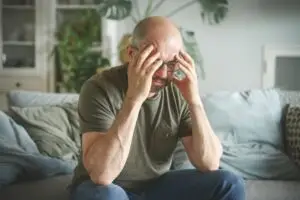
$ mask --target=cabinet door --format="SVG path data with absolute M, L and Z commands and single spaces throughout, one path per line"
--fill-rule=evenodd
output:
M 1 51 L 2 58 L 1 67 L 2 73 L 33 73 L 37 71 L 36 56 L 36 5 L 34 0 L 2 0 L 1 5 L 1 41 L 2 47 L 1 45 L 2 53 Z

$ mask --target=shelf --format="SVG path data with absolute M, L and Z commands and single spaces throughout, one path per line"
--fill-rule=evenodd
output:
M 29 5 L 3 5 L 3 9 L 10 9 L 25 10 L 34 10 L 35 8 L 35 6 Z
M 32 76 L 39 75 L 39 72 L 37 68 L 28 67 L 12 68 L 1 68 L 0 66 L 0 77 L 1 82 L 3 81 L 3 77 L 7 78 L 8 77 L 10 78 L 11 76 L 15 77 L 20 76 L 18 77 Z M 5 84 L 3 85 L 0 84 L 0 89 L 1 91 L 1 87 L 5 86 Z M 8 83 L 8 81 L 5 81 L 5 83 Z M 6 86 L 5 88 L 7 88 Z
M 97 6 L 99 5 L 64 5 L 60 4 L 62 5 L 57 5 L 57 9 L 64 10 L 77 10 L 92 9 L 97 9 Z
M 35 44 L 35 42 L 31 41 L 5 41 L 4 40 L 3 45 L 12 46 L 34 46 Z
M 26 69 L 26 70 L 29 69 L 35 69 L 35 67 L 33 66 L 22 66 L 18 67 L 6 66 L 4 65 L 2 68 L 2 70 L 16 70 L 21 69 L 19 70 Z

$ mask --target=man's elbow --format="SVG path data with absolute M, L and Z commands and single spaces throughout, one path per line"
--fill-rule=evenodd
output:
M 207 168 L 208 171 L 214 171 L 219 169 L 220 167 L 221 158 L 223 153 L 223 149 L 221 145 L 220 144 L 220 148 L 219 148 L 217 153 L 216 154 L 215 158 L 211 160 L 210 161 L 206 168 Z
M 219 169 L 220 167 L 220 163 L 221 162 L 218 161 L 214 162 L 207 167 L 207 170 L 210 171 L 214 171 Z
M 219 169 L 220 165 L 220 163 L 216 161 L 217 162 L 213 162 L 208 164 L 201 164 L 203 163 L 199 164 L 195 164 L 195 167 L 199 169 L 200 171 L 205 172 L 215 171 Z
M 218 170 L 220 168 L 220 164 L 221 156 L 217 154 L 218 155 L 210 156 L 212 158 L 205 157 L 207 158 L 203 158 L 203 156 L 200 160 L 200 158 L 196 159 L 194 163 L 193 163 L 196 168 L 203 172 L 208 172 Z
M 107 186 L 111 184 L 112 184 L 113 180 L 111 177 L 99 175 L 97 176 L 98 175 L 94 175 L 96 176 L 90 175 L 91 181 L 96 184 L 99 185 Z
M 91 171 L 89 175 L 92 182 L 98 185 L 101 185 L 106 186 L 112 184 L 113 180 L 114 182 L 114 178 L 113 174 L 109 173 L 109 172 L 94 170 L 95 171 Z
M 102 167 L 104 168 L 104 166 L 98 166 L 94 166 L 90 163 L 87 162 L 87 160 L 84 160 L 84 166 L 88 172 L 91 180 L 94 183 L 98 185 L 105 185 L 103 186 L 110 185 L 113 181 L 114 179 L 111 173 L 107 172 L 107 170 L 103 169 L 101 170 Z

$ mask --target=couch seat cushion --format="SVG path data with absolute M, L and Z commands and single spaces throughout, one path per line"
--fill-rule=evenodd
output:
M 58 176 L 54 177 L 44 180 L 25 182 L 12 185 L 2 189 L 0 192 L 0 199 L 7 200 L 32 200 L 36 199 L 41 200 L 68 200 L 69 198 L 69 193 L 67 189 L 68 185 L 71 183 L 72 175 L 66 175 L 62 176 Z
M 266 181 L 260 180 L 247 180 L 246 183 L 246 199 L 249 200 L 298 200 L 300 196 L 300 182 L 298 181 L 280 181 L 264 180 Z

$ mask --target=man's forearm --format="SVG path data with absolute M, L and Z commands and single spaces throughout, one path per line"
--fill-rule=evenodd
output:
M 141 104 L 136 102 L 131 101 L 130 99 L 126 98 L 124 101 L 123 105 L 111 127 L 105 135 L 99 135 L 99 137 L 91 147 L 87 156 L 91 162 L 93 162 L 90 166 L 90 175 L 94 182 L 101 184 L 108 184 L 116 178 L 123 168 L 127 160 L 137 119 Z
M 218 138 L 214 133 L 207 118 L 206 114 L 204 110 L 201 102 L 197 103 L 198 104 L 189 105 L 192 123 L 192 143 L 194 159 L 193 162 L 197 167 L 203 170 L 216 170 L 219 166 L 220 158 L 222 154 L 222 147 L 220 142 Z

